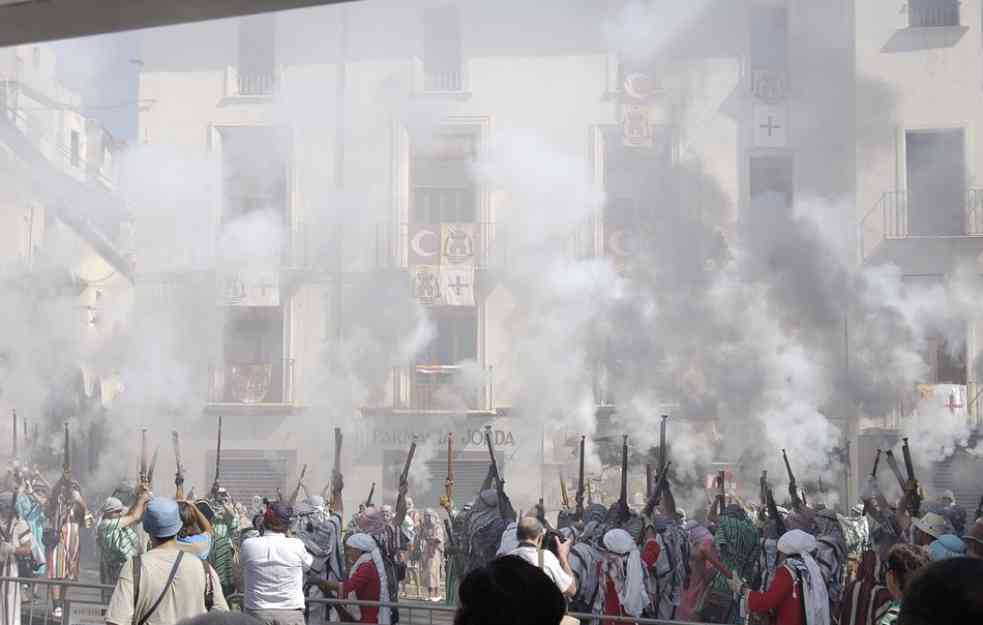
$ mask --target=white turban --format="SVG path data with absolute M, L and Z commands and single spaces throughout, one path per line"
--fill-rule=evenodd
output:
M 361 551 L 362 555 L 358 558 L 351 568 L 352 575 L 364 563 L 371 561 L 375 568 L 380 580 L 380 601 L 385 602 L 391 601 L 387 580 L 386 571 L 379 548 L 372 536 L 364 533 L 356 533 L 349 537 L 345 543 L 349 547 Z M 392 608 L 381 607 L 379 613 L 379 625 L 389 625 L 392 621 Z
M 817 547 L 817 541 L 813 536 L 801 530 L 791 530 L 782 535 L 778 540 L 777 547 L 780 552 L 787 555 L 800 556 L 808 574 L 808 579 L 803 579 L 804 604 L 806 611 L 806 622 L 812 624 L 819 624 L 830 623 L 829 604 L 828 593 L 824 579 L 817 563 L 811 554 Z
M 604 534 L 603 545 L 605 549 L 610 554 L 605 556 L 604 568 L 607 575 L 612 579 L 622 607 L 627 615 L 640 616 L 646 605 L 647 592 L 645 588 L 644 571 L 641 559 L 641 555 L 634 541 L 628 532 L 622 529 L 613 529 Z

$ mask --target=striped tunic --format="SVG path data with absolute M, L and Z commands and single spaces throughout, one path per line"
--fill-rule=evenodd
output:
M 137 533 L 132 527 L 125 527 L 121 525 L 120 518 L 114 519 L 103 519 L 97 527 L 97 543 L 100 553 L 100 573 L 101 583 L 115 586 L 124 563 L 138 553 L 138 547 L 139 541 Z

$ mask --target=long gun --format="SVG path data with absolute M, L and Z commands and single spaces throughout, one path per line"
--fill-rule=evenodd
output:
M 301 489 L 303 485 L 303 480 L 306 474 L 308 466 L 305 462 L 298 478 L 297 484 L 289 500 L 291 506 L 295 505 L 300 493 Z
M 490 459 L 490 473 L 497 483 L 498 500 L 500 513 L 503 519 L 507 521 L 514 520 L 515 514 L 512 508 L 511 503 L 505 493 L 505 481 L 500 472 L 498 467 L 492 440 L 491 425 L 485 426 L 485 439 Z
M 668 483 L 669 468 L 671 467 L 671 462 L 667 462 L 663 471 L 659 476 L 653 491 L 650 494 L 643 511 L 644 516 L 650 517 L 655 509 L 661 501 L 663 494 Z
M 64 425 L 64 437 L 63 460 L 63 475 L 67 480 L 71 475 L 71 451 L 69 435 L 69 426 L 67 422 Z
M 761 476 L 759 480 L 759 495 L 760 503 L 762 507 L 767 507 L 767 494 L 768 488 L 767 470 L 763 470 Z
M 152 455 L 151 460 L 149 467 L 147 471 L 147 483 L 152 489 L 154 475 L 159 453 L 159 446 L 155 448 L 155 449 Z
M 782 452 L 784 462 L 786 469 L 789 482 L 789 492 L 794 510 L 798 511 L 801 507 L 803 503 L 798 490 L 796 481 L 785 449 L 783 449 Z
M 715 481 L 718 489 L 717 499 L 718 507 L 718 514 L 722 516 L 726 507 L 726 471 L 720 470 Z
M 148 482 L 147 447 L 147 428 L 142 428 L 141 433 L 140 454 L 138 472 L 138 481 L 141 486 L 146 486 Z
M 179 434 L 175 429 L 172 433 L 172 443 L 175 462 L 175 467 L 176 471 L 175 476 L 175 484 L 177 488 L 176 498 L 182 498 L 183 496 L 184 470 L 181 452 Z
M 661 415 L 660 432 L 660 438 L 659 457 L 658 474 L 660 475 L 665 472 L 665 468 L 668 461 L 668 456 L 667 425 L 668 415 Z
M 452 549 L 456 549 L 456 542 L 449 519 L 443 519 L 443 523 L 447 540 L 448 546 Z
M 892 450 L 887 450 L 885 453 L 886 460 L 888 465 L 895 477 L 902 491 L 906 488 L 906 483 L 904 478 L 901 473 L 899 466 Z
M 767 506 L 769 518 L 775 523 L 777 533 L 779 537 L 786 532 L 786 527 L 777 507 L 772 490 L 769 486 L 766 490 Z
M 448 510 L 452 507 L 453 497 L 454 476 L 453 471 L 453 433 L 448 433 L 447 438 L 447 463 L 445 483 L 445 497 L 447 504 Z
M 569 495 L 567 487 L 562 470 L 559 473 L 559 479 L 561 496 L 561 500 L 564 510 L 569 510 L 570 506 L 570 502 Z
M 341 478 L 341 453 L 343 445 L 343 434 L 340 427 L 334 427 L 334 461 L 331 478 L 332 486 L 332 491 L 329 506 L 330 510 L 337 510 L 342 502 L 339 501 L 341 494 L 339 486 Z M 372 498 L 371 492 L 368 500 Z
M 624 523 L 630 516 L 628 504 L 628 496 L 627 492 L 628 482 L 628 435 L 623 435 L 621 470 L 621 480 L 619 494 L 619 499 L 617 504 L 619 507 L 620 522 Z
M 375 481 L 371 483 L 370 491 L 368 497 L 365 502 L 365 507 L 369 507 L 373 506 L 373 501 L 376 485 Z
M 220 488 L 220 474 L 221 458 L 222 436 L 222 416 L 218 416 L 218 424 L 217 441 L 215 465 L 214 480 L 212 486 L 212 495 L 215 496 Z
M 875 459 L 872 470 L 871 475 L 872 478 L 876 479 L 880 461 L 882 450 L 877 448 L 876 452 Z
M 653 469 L 651 463 L 645 463 L 645 494 L 646 498 L 650 497 L 654 487 L 653 480 Z
M 582 436 L 580 441 L 579 458 L 579 465 L 578 486 L 576 496 L 576 513 L 575 520 L 579 522 L 583 520 L 585 491 L 585 441 L 586 437 Z
M 908 479 L 906 485 L 905 491 L 909 493 L 910 511 L 913 517 L 920 517 L 921 496 L 919 492 L 919 485 L 916 477 L 915 470 L 910 450 L 908 438 L 903 438 L 902 452 Z

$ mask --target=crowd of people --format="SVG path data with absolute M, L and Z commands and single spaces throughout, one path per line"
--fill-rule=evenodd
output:
M 892 506 L 871 479 L 858 506 L 844 516 L 815 501 L 811 507 L 795 496 L 787 508 L 724 496 L 690 517 L 677 507 L 667 480 L 653 503 L 637 510 L 621 499 L 609 507 L 594 503 L 561 511 L 552 525 L 540 505 L 525 516 L 517 515 L 494 469 L 472 501 L 459 509 L 444 497 L 444 513 L 415 510 L 403 481 L 394 507 L 361 504 L 345 524 L 342 475 L 336 473 L 320 495 L 269 500 L 256 497 L 244 506 L 216 482 L 205 499 L 185 495 L 179 478 L 173 496 L 153 495 L 146 484 L 120 487 L 102 504 L 95 521 L 76 482 L 67 473 L 51 487 L 40 472 L 15 469 L 7 476 L 12 490 L 0 494 L 0 573 L 7 577 L 43 576 L 53 580 L 77 580 L 81 528 L 95 525 L 102 583 L 108 586 L 106 622 L 115 625 L 167 625 L 233 606 L 266 625 L 298 625 L 321 622 L 398 623 L 407 584 L 414 586 L 416 599 L 436 600 L 442 597 L 457 608 L 457 623 L 556 623 L 572 612 L 595 625 L 612 623 L 611 617 L 735 624 L 749 622 L 782 625 L 920 625 L 954 622 L 983 622 L 983 519 L 970 519 L 948 490 L 938 500 L 911 506 L 918 493 L 907 491 Z M 0 594 L 0 625 L 20 625 L 21 583 L 4 582 Z M 53 618 L 61 618 L 62 595 L 52 586 Z

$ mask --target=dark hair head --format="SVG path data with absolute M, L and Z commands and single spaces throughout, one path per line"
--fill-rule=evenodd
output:
M 462 581 L 459 591 L 459 605 L 454 620 L 454 625 L 558 625 L 565 612 L 565 602 L 563 596 L 552 580 L 536 567 L 516 556 L 506 556 L 494 560 L 468 574 Z
M 908 583 L 916 571 L 930 563 L 929 554 L 922 548 L 907 544 L 897 544 L 889 550 L 885 568 L 893 574 L 898 586 L 903 593 L 906 589 Z
M 952 623 L 983 623 L 983 559 L 957 557 L 934 562 L 921 568 L 909 581 L 900 610 L 898 625 L 948 625 Z
M 202 529 L 198 527 L 197 517 L 192 509 L 192 504 L 184 501 L 178 501 L 180 515 L 182 523 L 182 527 L 177 536 L 183 538 L 201 533 Z

